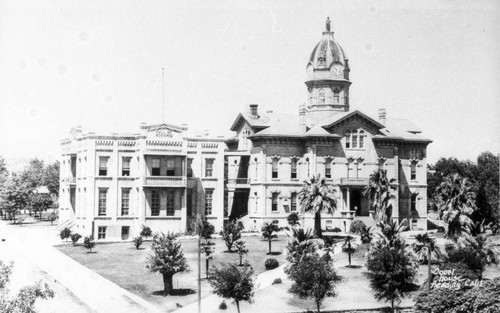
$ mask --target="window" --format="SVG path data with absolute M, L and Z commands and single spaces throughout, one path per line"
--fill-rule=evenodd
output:
M 167 162 L 166 160 L 167 166 L 167 176 L 175 176 L 175 159 L 173 158 L 167 158 Z
M 347 178 L 352 177 L 352 172 L 351 174 L 352 169 L 351 166 L 353 163 L 353 159 L 348 159 L 347 170 L 347 177 L 349 177 Z
M 318 103 L 325 103 L 325 90 L 322 88 L 321 88 L 318 93 Z
M 360 149 L 364 147 L 364 131 L 362 130 L 360 130 L 359 135 L 359 147 Z
M 351 148 L 351 133 L 348 129 L 345 133 L 346 143 L 346 148 Z
M 254 159 L 255 165 L 255 180 L 258 180 L 258 159 L 256 158 Z
M 187 212 L 187 216 L 193 216 L 195 215 L 193 211 L 193 204 L 192 189 L 188 189 L 187 192 L 186 204 Z
M 187 162 L 187 177 L 193 177 L 193 172 L 192 167 L 193 159 L 189 159 L 188 157 Z
M 98 226 L 98 239 L 105 239 L 106 237 L 106 233 L 107 227 L 105 226 Z
M 356 173 L 354 173 L 356 178 L 358 178 L 359 166 L 359 161 L 358 161 L 354 163 L 354 172 Z
M 357 130 L 353 130 L 355 131 L 352 131 L 352 148 L 357 148 L 358 146 L 357 142 L 358 140 L 358 134 Z
M 291 212 L 293 212 L 297 211 L 297 193 L 293 192 L 291 195 L 291 209 L 290 207 Z
M 416 213 L 417 211 L 416 203 L 417 201 L 417 194 L 412 193 L 411 196 L 411 213 Z
M 121 215 L 124 216 L 129 215 L 129 207 L 130 193 L 130 189 L 128 188 L 123 188 L 122 190 L 121 209 Z
M 104 188 L 100 188 L 99 191 L 99 202 L 98 207 L 99 211 L 98 214 L 100 216 L 104 216 L 106 215 L 106 211 L 107 193 L 107 189 Z
M 106 157 L 99 157 L 99 176 L 107 176 L 107 171 L 108 159 L 110 158 Z
M 416 180 L 416 168 L 417 162 L 415 161 L 411 161 L 411 170 L 410 179 L 412 180 Z
M 336 89 L 334 91 L 333 97 L 334 103 L 339 103 L 339 91 L 340 90 Z
M 291 179 L 297 179 L 297 158 L 296 160 L 295 158 L 291 160 Z
M 277 179 L 278 177 L 278 160 L 277 158 L 273 158 L 272 161 L 272 177 L 273 179 Z
M 385 158 L 380 158 L 378 161 L 378 169 L 380 170 L 384 170 L 385 168 L 385 160 L 386 162 Z
M 121 228 L 121 232 L 122 240 L 125 240 L 129 239 L 130 227 L 131 226 L 122 226 Z
M 325 161 L 325 178 L 329 178 L 333 177 L 331 175 L 331 166 L 332 160 L 329 158 L 328 157 Z
M 152 170 L 151 175 L 154 176 L 160 176 L 160 158 L 153 158 L 152 161 Z
M 273 212 L 277 212 L 278 210 L 278 194 L 277 192 L 273 192 L 272 195 L 272 202 L 271 211 Z
M 213 194 L 213 190 L 211 189 L 207 189 L 205 192 L 205 215 L 212 215 L 212 208 Z
M 155 190 L 152 190 L 151 203 L 151 216 L 159 216 L 160 208 L 160 196 L 159 191 Z
M 167 203 L 166 208 L 167 212 L 167 216 L 174 216 L 175 214 L 175 194 L 173 190 L 168 190 L 167 193 Z
M 130 176 L 130 167 L 131 157 L 122 157 L 122 176 Z
M 213 175 L 213 171 L 214 159 L 206 159 L 205 170 L 205 177 L 212 177 Z

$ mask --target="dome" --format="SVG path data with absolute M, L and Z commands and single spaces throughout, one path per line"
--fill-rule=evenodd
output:
M 334 63 L 341 63 L 344 67 L 348 67 L 347 56 L 338 42 L 333 38 L 333 32 L 323 32 L 324 38 L 317 44 L 311 54 L 308 64 L 312 64 L 313 68 L 329 68 Z

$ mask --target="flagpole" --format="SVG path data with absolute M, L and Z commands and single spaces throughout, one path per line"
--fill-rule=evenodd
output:
M 164 102 L 165 91 L 164 74 L 164 67 L 162 67 L 162 123 L 164 123 L 164 110 L 165 100 Z

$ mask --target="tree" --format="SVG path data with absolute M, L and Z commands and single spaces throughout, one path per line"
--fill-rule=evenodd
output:
M 364 195 L 368 197 L 371 207 L 374 212 L 373 218 L 378 222 L 390 220 L 392 214 L 392 207 L 391 200 L 395 198 L 394 192 L 396 189 L 395 185 L 397 180 L 393 178 L 388 179 L 386 170 L 377 170 L 372 173 L 369 178 L 369 182 L 364 191 Z
M 477 163 L 477 178 L 476 176 L 477 183 L 476 210 L 471 217 L 474 221 L 486 220 L 486 223 L 492 223 L 498 226 L 500 223 L 499 196 L 500 195 L 499 188 L 499 157 L 489 152 L 483 152 L 478 156 Z
M 314 300 L 317 308 L 317 312 L 320 312 L 321 305 L 325 297 L 329 296 L 333 297 L 336 295 L 335 290 L 335 286 L 340 279 L 337 275 L 333 267 L 332 262 L 324 258 L 322 258 L 316 253 L 308 253 L 294 266 L 287 269 L 287 274 L 293 283 L 289 291 L 294 294 L 304 299 L 310 298 Z
M 84 240 L 83 247 L 89 251 L 86 252 L 90 253 L 92 252 L 92 248 L 94 247 L 96 243 L 95 244 L 94 237 L 92 236 L 87 236 L 83 238 L 85 239 Z
M 0 260 L 0 312 L 7 313 L 36 313 L 38 312 L 35 307 L 35 303 L 37 299 L 46 299 L 54 297 L 54 292 L 47 284 L 40 281 L 37 282 L 33 285 L 21 288 L 15 297 L 9 297 L 9 291 L 7 287 L 10 281 L 10 275 L 12 274 L 13 264 L 6 265 L 3 261 Z
M 61 240 L 65 240 L 69 238 L 70 238 L 70 237 L 72 233 L 70 229 L 71 228 L 66 227 L 65 228 L 61 230 L 59 235 L 61 239 Z
M 308 181 L 304 181 L 304 188 L 299 192 L 300 204 L 302 213 L 310 212 L 315 214 L 314 227 L 317 238 L 322 238 L 321 219 L 321 213 L 324 212 L 333 214 L 337 207 L 337 203 L 334 195 L 335 191 L 332 186 L 325 184 L 325 178 L 321 179 L 319 174 L 313 177 Z
M 29 194 L 29 190 L 26 184 L 16 175 L 13 175 L 4 183 L 0 192 L 1 197 L 1 201 L 0 205 L 3 212 L 6 212 L 8 216 L 11 220 L 15 220 L 15 216 L 19 211 L 27 206 Z
M 205 252 L 206 260 L 206 277 L 208 280 L 209 276 L 209 263 L 211 258 L 214 251 L 214 249 L 215 243 L 209 240 L 205 240 L 202 244 L 201 242 L 201 250 L 204 254 Z
M 355 246 L 353 245 L 353 241 L 355 238 L 349 235 L 348 234 L 345 238 L 345 241 L 342 247 L 342 250 L 348 254 L 349 267 L 351 267 L 351 254 L 356 252 L 357 250 Z
M 133 238 L 133 242 L 135 247 L 136 247 L 137 250 L 139 250 L 141 245 L 142 245 L 143 241 L 143 238 L 141 236 L 137 236 Z
M 290 226 L 293 227 L 297 225 L 301 226 L 300 225 L 299 221 L 299 217 L 298 213 L 294 212 L 293 212 L 289 214 L 287 218 L 287 221 Z
M 72 233 L 70 237 L 74 246 L 75 245 L 76 245 L 80 238 L 81 239 L 82 237 L 83 236 L 77 233 L 73 233 L 73 235 Z
M 246 248 L 246 244 L 245 241 L 241 240 L 240 240 L 236 242 L 235 243 L 235 248 L 240 258 L 239 266 L 243 266 L 242 259 L 243 259 L 243 255 L 247 254 L 250 251 Z
M 463 178 L 457 174 L 453 174 L 455 175 L 446 177 L 437 190 L 440 199 L 439 210 L 440 217 L 446 225 L 446 230 L 445 235 L 450 239 L 456 242 L 467 233 L 467 230 L 471 227 L 472 223 L 470 216 L 476 209 L 475 202 L 475 194 L 472 189 L 472 186 L 466 178 Z
M 228 249 L 228 251 L 232 251 L 232 245 L 241 238 L 241 232 L 243 228 L 242 227 L 236 220 L 232 220 L 225 224 L 220 234 L 226 245 Z
M 55 161 L 54 163 L 47 165 L 44 169 L 44 173 L 42 181 L 42 184 L 48 188 L 51 194 L 55 195 L 57 197 L 59 196 L 59 192 L 60 172 L 60 165 L 59 161 Z
M 47 211 L 48 208 L 52 206 L 54 202 L 53 201 L 48 194 L 31 194 L 30 198 L 31 206 L 32 210 L 35 215 L 38 214 L 41 221 L 43 211 Z
M 373 239 L 372 228 L 373 227 L 369 226 L 361 230 L 360 237 L 362 243 L 371 243 L 372 239 Z
M 189 270 L 189 267 L 186 259 L 184 255 L 181 243 L 177 239 L 177 235 L 173 233 L 169 232 L 166 234 L 159 232 L 154 235 L 150 253 L 147 255 L 146 262 L 146 269 L 152 272 L 157 272 L 161 274 L 163 278 L 164 290 L 164 295 L 166 296 L 172 292 L 173 288 L 172 278 L 177 273 Z
M 434 254 L 438 260 L 441 256 L 441 252 L 439 247 L 435 243 L 435 239 L 431 238 L 427 233 L 423 234 L 418 234 L 414 237 L 416 241 L 413 244 L 413 249 L 416 254 L 418 259 L 423 263 L 427 262 L 428 266 L 428 290 L 430 290 L 432 281 L 432 254 Z
M 208 221 L 206 217 L 204 217 L 197 223 L 196 228 L 199 235 L 206 240 L 213 238 L 211 237 L 215 232 L 215 227 L 209 222 Z
M 417 273 L 418 263 L 413 252 L 399 235 L 394 235 L 393 238 L 380 239 L 372 241 L 366 264 L 368 271 L 366 274 L 370 281 L 370 285 L 375 293 L 375 298 L 379 301 L 381 300 L 390 301 L 393 313 L 395 304 L 400 302 L 403 297 L 407 296 L 412 286 Z
M 278 237 L 275 233 L 281 230 L 280 228 L 277 224 L 265 222 L 262 227 L 262 237 L 268 240 L 269 250 L 268 254 L 271 254 L 271 244 L 272 240 Z
M 152 231 L 151 228 L 145 225 L 142 225 L 141 232 L 140 231 L 140 236 L 145 237 L 143 238 L 147 238 L 151 236 L 152 235 Z
M 253 299 L 255 286 L 254 281 L 254 274 L 252 269 L 247 262 L 244 267 L 240 268 L 235 264 L 227 263 L 222 263 L 220 268 L 213 266 L 209 280 L 215 294 L 226 299 L 233 299 L 236 305 L 238 313 L 240 313 L 240 307 L 239 305 L 241 301 L 246 301 L 251 302 Z

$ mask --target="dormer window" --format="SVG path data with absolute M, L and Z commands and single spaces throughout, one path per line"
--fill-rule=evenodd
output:
M 346 149 L 364 149 L 364 140 L 365 132 L 362 130 L 346 130 L 345 135 L 346 145 Z
M 365 131 L 361 130 L 359 132 L 359 147 L 360 149 L 364 148 L 364 132 Z
M 322 87 L 320 90 L 319 88 L 318 97 L 318 103 L 325 103 L 325 91 Z
M 346 147 L 347 149 L 351 148 L 351 133 L 348 129 L 345 133 L 346 141 Z

